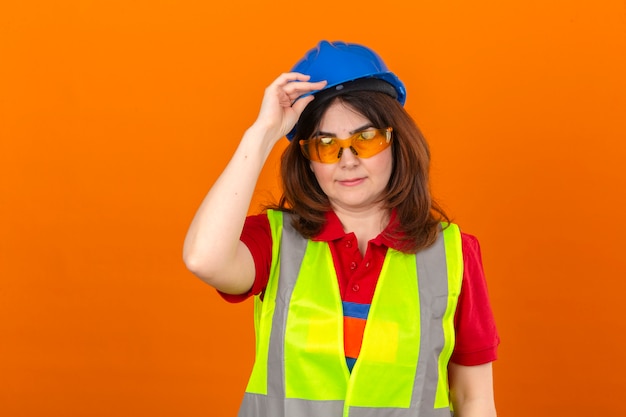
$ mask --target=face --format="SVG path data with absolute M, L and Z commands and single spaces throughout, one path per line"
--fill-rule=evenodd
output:
M 373 209 L 381 204 L 375 202 L 386 189 L 392 170 L 392 153 L 390 147 L 371 157 L 362 159 L 356 156 L 348 149 L 344 149 L 338 162 L 329 164 L 311 161 L 311 168 L 314 173 L 321 188 L 328 197 L 331 204 L 335 210 L 346 210 L 355 211 Z M 319 131 L 341 139 L 347 138 L 366 127 L 372 127 L 370 121 L 343 103 L 335 101 L 327 110 L 320 122 Z M 376 128 L 383 128 L 387 126 L 372 126 Z

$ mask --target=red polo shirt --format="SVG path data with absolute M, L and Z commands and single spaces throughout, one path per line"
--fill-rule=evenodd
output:
M 489 301 L 486 282 L 483 270 L 479 242 L 474 236 L 461 232 L 464 269 L 461 293 L 459 297 L 455 320 L 456 341 L 451 361 L 463 365 L 477 365 L 493 361 L 497 358 L 497 349 L 499 339 Z M 336 269 L 341 297 L 344 303 L 355 303 L 359 305 L 367 305 L 371 303 L 378 278 L 388 248 L 399 250 L 398 242 L 386 238 L 383 233 L 370 241 L 364 256 L 359 251 L 356 236 L 352 233 L 345 233 L 339 219 L 334 212 L 328 212 L 327 221 L 322 230 L 313 240 L 328 242 Z M 263 291 L 268 283 L 272 253 L 272 238 L 268 219 L 265 214 L 247 217 L 240 241 L 247 245 L 254 259 L 256 271 L 255 283 L 247 293 L 239 295 L 220 294 L 229 302 L 240 302 Z M 349 319 L 344 328 L 346 353 L 354 351 L 358 357 L 364 324 L 360 326 Z

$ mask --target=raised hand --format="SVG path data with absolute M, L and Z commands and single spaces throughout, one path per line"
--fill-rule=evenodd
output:
M 288 133 L 296 123 L 305 107 L 314 99 L 312 95 L 300 98 L 303 95 L 324 88 L 326 81 L 313 82 L 308 82 L 310 76 L 295 72 L 291 72 L 282 74 L 271 83 L 266 89 L 259 113 L 258 117 L 254 124 L 263 128 L 267 133 L 271 137 L 276 141 Z

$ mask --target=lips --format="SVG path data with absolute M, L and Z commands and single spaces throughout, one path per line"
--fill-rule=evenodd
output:
M 355 186 L 360 184 L 364 182 L 366 180 L 363 178 L 350 178 L 352 179 L 339 180 L 338 183 L 344 186 Z

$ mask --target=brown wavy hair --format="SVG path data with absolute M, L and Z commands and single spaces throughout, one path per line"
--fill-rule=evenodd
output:
M 408 253 L 414 253 L 431 245 L 435 241 L 441 221 L 450 222 L 443 209 L 432 199 L 429 184 L 430 151 L 427 142 L 413 119 L 397 101 L 384 93 L 360 90 L 348 92 L 326 100 L 317 97 L 306 108 L 299 119 L 295 136 L 282 155 L 281 164 L 281 176 L 283 187 L 283 194 L 278 204 L 269 208 L 293 213 L 293 225 L 304 237 L 311 238 L 320 232 L 325 220 L 325 212 L 332 209 L 328 198 L 319 185 L 307 159 L 303 155 L 300 149 L 299 140 L 309 138 L 318 130 L 321 119 L 331 104 L 339 101 L 355 110 L 379 128 L 393 127 L 392 153 L 393 169 L 386 191 L 379 199 L 385 209 L 396 209 L 397 214 L 396 219 L 399 225 L 397 234 L 389 237 L 401 242 L 401 251 Z

